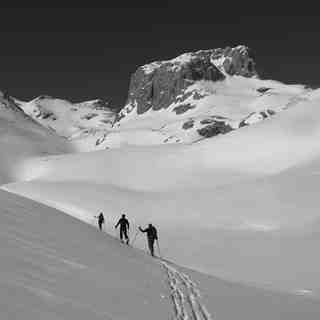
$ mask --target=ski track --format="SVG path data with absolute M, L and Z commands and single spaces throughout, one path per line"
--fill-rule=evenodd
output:
M 166 272 L 168 279 L 169 286 L 171 291 L 171 297 L 174 308 L 174 320 L 214 320 L 210 314 L 204 305 L 202 301 L 200 292 L 195 283 L 191 280 L 189 276 L 179 271 L 172 266 L 167 263 L 163 261 L 161 263 Z

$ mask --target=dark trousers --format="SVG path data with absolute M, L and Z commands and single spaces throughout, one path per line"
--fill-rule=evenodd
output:
M 102 230 L 103 221 L 98 221 L 99 229 Z
M 154 256 L 154 245 L 155 239 L 153 238 L 148 238 L 148 245 L 151 255 Z
M 127 231 L 127 228 L 120 228 L 120 239 L 123 240 L 123 236 L 126 240 L 130 239 L 128 237 Z

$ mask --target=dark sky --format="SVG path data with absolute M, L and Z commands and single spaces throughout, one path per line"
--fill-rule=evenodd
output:
M 219 5 L 217 1 L 210 2 L 216 6 L 212 9 L 207 1 L 192 1 L 191 7 L 186 0 L 183 7 L 164 5 L 155 8 L 140 7 L 130 8 L 21 8 L 17 9 L 0 8 L 0 89 L 8 91 L 11 95 L 21 99 L 30 99 L 42 94 L 46 94 L 78 101 L 100 97 L 109 99 L 114 105 L 122 105 L 126 99 L 130 75 L 139 66 L 152 61 L 172 58 L 183 52 L 242 44 L 248 45 L 254 51 L 258 70 L 263 78 L 270 78 L 291 83 L 303 83 L 320 87 L 320 18 L 312 15 L 297 15 L 300 12 L 290 13 L 286 10 L 277 10 L 277 16 L 267 15 L 267 10 L 260 10 L 271 3 L 257 1 L 257 10 L 252 11 L 249 7 L 236 7 L 229 1 L 225 1 L 226 5 Z

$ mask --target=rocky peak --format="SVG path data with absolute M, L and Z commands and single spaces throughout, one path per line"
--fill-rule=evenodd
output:
M 223 48 L 225 49 L 220 48 L 212 50 L 211 61 L 215 66 L 219 68 L 219 70 L 226 74 L 231 75 L 237 75 L 246 77 L 250 77 L 257 76 L 257 73 L 255 69 L 255 63 L 252 57 L 251 50 L 245 46 L 241 45 L 233 48 L 229 47 Z
M 252 57 L 251 49 L 243 45 L 240 45 L 236 47 L 230 47 L 205 50 L 201 50 L 194 52 L 185 53 L 173 59 L 165 61 L 158 61 L 142 66 L 141 69 L 147 74 L 152 74 L 160 68 L 164 66 L 166 67 L 168 71 L 175 71 L 177 72 L 184 68 L 191 67 L 200 63 L 203 62 L 204 66 L 208 66 L 214 65 L 222 72 L 229 75 L 238 75 L 248 77 L 257 76 L 255 69 L 255 63 Z M 196 78 L 191 80 L 197 80 Z
M 238 46 L 234 48 L 229 47 L 222 49 L 203 50 L 183 54 L 174 59 L 165 61 L 157 61 L 138 68 L 131 78 L 127 103 L 125 107 L 120 111 L 117 117 L 116 123 L 136 108 L 137 114 L 142 114 L 150 110 L 159 110 L 168 108 L 171 104 L 179 102 L 177 99 L 182 101 L 186 90 L 189 86 L 200 80 L 215 81 L 219 81 L 224 79 L 228 76 L 237 75 L 247 77 L 257 76 L 254 62 L 250 54 L 250 50 L 244 46 Z

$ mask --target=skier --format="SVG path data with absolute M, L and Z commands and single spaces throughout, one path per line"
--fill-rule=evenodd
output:
M 102 226 L 105 222 L 104 216 L 102 212 L 97 216 L 94 217 L 98 219 L 98 225 L 101 232 L 102 230 Z
M 123 241 L 123 236 L 126 240 L 126 243 L 129 244 L 129 239 L 128 235 L 129 227 L 129 223 L 128 219 L 127 219 L 125 214 L 122 214 L 122 216 L 119 220 L 115 227 L 116 229 L 120 224 L 120 239 L 122 243 Z
M 139 225 L 139 230 L 144 233 L 146 232 L 147 233 L 148 245 L 150 252 L 151 255 L 154 256 L 154 244 L 155 240 L 158 240 L 157 229 L 151 224 L 150 223 L 146 229 L 142 229 Z

